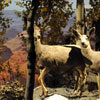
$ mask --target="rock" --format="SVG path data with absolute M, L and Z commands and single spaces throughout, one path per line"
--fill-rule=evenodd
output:
M 94 97 L 87 97 L 89 98 L 85 97 L 80 99 L 81 100 L 96 100 L 96 98 Z
M 63 96 L 57 94 L 53 94 L 55 95 L 49 97 L 43 100 L 69 100 Z
M 96 100 L 100 100 L 100 98 L 98 99 Z
M 89 71 L 89 68 L 88 71 L 87 82 L 90 82 L 97 83 L 97 77 L 95 73 L 94 75 L 94 73 Z
M 34 89 L 34 93 L 33 98 L 35 100 L 97 100 L 98 96 L 98 91 L 87 91 L 89 90 L 83 91 L 83 92 L 81 96 L 77 96 L 73 95 L 73 89 L 63 87 L 53 88 L 48 88 L 47 86 L 48 93 L 48 97 L 41 96 L 41 98 L 39 95 L 41 91 L 41 87 L 39 87 L 41 86 L 37 87 Z M 60 99 L 60 97 L 64 97 L 64 99 Z

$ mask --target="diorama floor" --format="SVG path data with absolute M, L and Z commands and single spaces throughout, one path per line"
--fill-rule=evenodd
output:
M 41 91 L 41 87 L 40 86 L 36 88 L 35 87 L 34 93 L 34 97 L 33 95 L 34 99 L 35 100 L 52 100 L 48 98 L 52 97 L 50 96 L 56 95 L 54 94 L 60 95 L 66 98 L 66 100 L 68 99 L 69 100 L 97 100 L 98 98 L 98 91 L 96 90 L 94 90 L 90 92 L 87 90 L 84 91 L 80 97 L 78 96 L 73 96 L 73 89 L 65 88 L 47 88 L 48 90 L 48 96 L 46 97 L 42 96 L 41 98 L 39 95 Z

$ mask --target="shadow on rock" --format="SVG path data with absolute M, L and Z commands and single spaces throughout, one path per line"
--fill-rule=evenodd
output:
M 74 77 L 72 73 L 72 71 L 71 71 L 68 73 L 62 74 L 62 75 L 50 72 L 45 76 L 45 80 L 46 86 L 51 88 L 64 87 L 72 88 L 73 90 L 75 82 Z
M 4 46 L 1 48 L 0 49 L 0 55 L 2 58 L 1 60 L 0 58 L 0 62 L 4 62 L 8 60 L 10 57 L 11 56 L 14 54 L 12 52 L 8 47 Z

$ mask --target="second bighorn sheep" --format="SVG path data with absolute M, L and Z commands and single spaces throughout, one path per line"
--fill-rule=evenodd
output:
M 41 44 L 40 37 L 41 37 L 40 30 L 36 25 L 34 28 L 34 39 L 35 49 L 38 61 L 37 60 L 37 65 L 38 63 L 40 64 L 44 67 L 43 68 L 40 73 L 39 79 L 38 79 L 40 84 L 42 88 L 42 92 L 41 95 L 47 96 L 47 90 L 44 83 L 44 77 L 49 71 L 53 71 L 52 72 L 61 74 L 69 71 L 73 69 L 73 70 L 77 70 L 79 72 L 79 76 L 77 76 L 78 80 L 78 86 L 75 92 L 75 94 L 79 93 L 79 92 L 86 81 L 85 64 L 86 63 L 88 63 L 88 60 L 83 56 L 82 55 L 80 49 L 72 47 L 67 47 L 56 45 L 45 45 Z
M 82 55 L 83 55 L 90 60 L 91 60 L 92 64 L 90 67 L 90 69 L 91 69 L 97 73 L 98 74 L 97 81 L 99 92 L 99 99 L 100 97 L 100 51 L 96 51 L 92 50 L 87 36 L 86 35 L 82 35 L 76 31 L 74 30 L 73 32 L 78 40 L 77 41 L 78 44 L 81 48 Z M 94 27 L 90 30 L 95 30 L 95 27 Z

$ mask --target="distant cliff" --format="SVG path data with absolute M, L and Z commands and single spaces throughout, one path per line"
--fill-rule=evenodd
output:
M 9 40 L 13 38 L 19 33 L 23 31 L 23 25 L 24 21 L 23 23 L 22 18 L 17 16 L 14 12 L 14 10 L 5 10 L 3 11 L 4 15 L 2 15 L 6 18 L 8 18 L 12 19 L 11 23 L 10 24 L 10 28 L 8 28 L 6 34 L 4 35 L 7 39 L 8 37 L 8 41 Z

